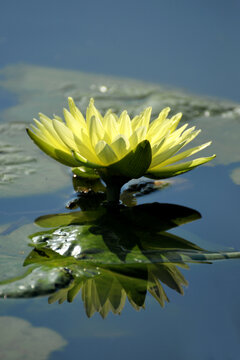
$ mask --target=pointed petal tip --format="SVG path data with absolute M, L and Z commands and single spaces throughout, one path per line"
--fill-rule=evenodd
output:
M 63 108 L 63 114 L 65 118 L 65 114 L 66 115 L 70 112 L 65 108 Z
M 68 97 L 68 105 L 69 109 L 76 107 L 75 106 L 75 105 L 74 101 L 72 97 Z
M 26 131 L 29 137 L 33 140 L 34 140 L 34 135 L 36 137 L 37 136 L 30 128 L 26 128 Z
M 212 141 L 209 141 L 204 144 L 202 146 L 208 147 L 209 146 L 212 144 Z

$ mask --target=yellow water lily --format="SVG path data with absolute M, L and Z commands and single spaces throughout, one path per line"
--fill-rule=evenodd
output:
M 131 120 L 126 110 L 122 112 L 119 117 L 109 109 L 104 116 L 96 109 L 92 98 L 86 112 L 86 120 L 72 98 L 68 98 L 69 110 L 64 109 L 64 122 L 60 117 L 56 116 L 52 119 L 40 113 L 39 116 L 40 120 L 34 119 L 36 126 L 32 126 L 32 130 L 27 128 L 28 134 L 39 148 L 56 160 L 75 169 L 73 170 L 82 173 L 87 169 L 89 176 L 93 171 L 102 177 L 107 185 L 119 182 L 121 185 L 130 179 L 144 176 L 161 179 L 179 175 L 213 159 L 215 155 L 191 160 L 184 162 L 180 161 L 198 152 L 211 144 L 211 141 L 179 153 L 179 151 L 197 136 L 201 130 L 195 130 L 195 127 L 187 128 L 187 123 L 176 129 L 183 114 L 179 113 L 168 119 L 170 107 L 163 109 L 155 120 L 151 121 L 151 107 L 146 108 L 142 113 L 136 116 Z

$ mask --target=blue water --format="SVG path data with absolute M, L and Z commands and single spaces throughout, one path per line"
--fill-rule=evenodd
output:
M 0 68 L 10 64 L 23 63 L 130 77 L 184 88 L 192 92 L 239 101 L 240 64 L 239 23 L 240 1 L 186 1 L 153 1 L 124 0 L 120 1 L 50 1 L 12 0 L 1 4 L 0 21 Z M 145 359 L 151 357 L 173 360 L 238 360 L 240 350 L 239 277 L 239 260 L 209 264 L 194 264 L 187 270 L 180 270 L 190 284 L 183 297 L 170 289 L 165 289 L 171 301 L 163 310 L 152 297 L 147 296 L 146 309 L 137 312 L 127 302 L 120 317 L 110 313 L 104 321 L 96 313 L 90 320 L 86 316 L 80 296 L 72 303 L 48 305 L 47 298 L 23 300 L 0 300 L 0 315 L 22 318 L 27 320 L 35 327 L 46 327 L 59 333 L 68 343 L 64 349 L 51 353 L 48 358 L 61 360 L 77 358 L 92 359 L 99 357 L 103 359 Z M 183 176 L 184 181 L 163 190 L 138 199 L 138 204 L 156 201 L 183 205 L 198 210 L 202 215 L 202 219 L 185 225 L 179 230 L 172 231 L 188 240 L 224 248 L 240 249 L 239 236 L 239 186 L 233 183 L 228 174 L 236 165 L 204 167 Z M 65 211 L 65 204 L 74 194 L 70 186 L 54 194 L 1 200 L 1 224 L 13 222 L 13 231 L 21 223 L 30 223 L 40 215 Z M 0 92 L 0 106 L 2 111 L 16 102 L 12 95 Z M 37 354 L 32 353 L 32 359 L 38 360 Z
M 143 1 L 134 0 L 128 1 L 92 0 L 86 1 L 71 0 L 67 2 L 62 0 L 41 1 L 21 0 L 12 0 L 1 3 L 0 24 L 0 67 L 15 63 L 26 63 L 92 72 L 130 77 L 181 87 L 195 92 L 239 101 L 240 64 L 240 49 L 239 40 L 240 26 L 239 21 L 240 3 L 236 0 L 221 0 L 203 1 L 178 0 L 161 1 L 155 0 Z
M 135 311 L 127 301 L 120 317 L 109 313 L 105 321 L 96 313 L 91 319 L 87 319 L 80 295 L 70 304 L 66 302 L 60 305 L 56 303 L 49 305 L 46 298 L 41 298 L 26 300 L 1 300 L 0 315 L 14 316 L 27 320 L 35 327 L 47 327 L 61 334 L 68 343 L 64 350 L 51 353 L 49 360 L 73 358 L 81 355 L 91 360 L 100 354 L 106 359 L 116 359 L 137 357 L 142 360 L 149 356 L 160 357 L 171 359 L 219 359 L 238 359 L 240 326 L 239 307 L 240 291 L 238 286 L 239 280 L 239 260 L 231 260 L 227 262 L 222 261 L 212 264 L 192 264 L 189 270 L 180 270 L 190 284 L 185 290 L 184 297 L 169 288 L 164 287 L 171 302 L 163 308 L 150 296 L 147 297 L 145 310 Z M 236 197 L 236 187 L 226 174 L 230 171 L 231 167 L 218 166 L 213 168 L 209 167 L 200 168 L 189 174 L 182 176 L 183 182 L 177 183 L 163 190 L 138 199 L 139 203 L 155 201 L 173 203 L 191 207 L 201 212 L 202 219 L 173 230 L 172 232 L 200 245 L 207 245 L 209 249 L 216 248 L 216 244 L 223 249 L 233 247 L 239 250 L 238 229 L 239 204 Z M 72 197 L 71 188 L 67 188 L 61 192 L 67 199 Z M 38 215 L 42 215 L 43 209 L 40 201 Z M 59 212 L 63 211 L 64 201 L 59 204 Z M 37 216 L 37 208 L 33 205 L 34 212 L 30 216 Z M 222 190 L 227 189 L 225 195 L 223 204 Z M 21 206 L 23 210 L 29 207 L 27 203 Z M 45 203 L 51 210 L 47 213 L 52 213 L 50 203 Z M 214 186 L 217 178 L 219 181 L 218 186 Z

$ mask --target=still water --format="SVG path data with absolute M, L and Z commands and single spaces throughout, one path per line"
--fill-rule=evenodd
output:
M 239 126 L 239 96 L 236 91 L 239 77 L 237 61 L 240 51 L 235 47 L 237 2 L 231 1 L 227 10 L 220 1 L 218 11 L 213 5 L 193 7 L 183 0 L 181 9 L 176 10 L 177 4 L 171 1 L 163 10 L 153 0 L 147 17 L 145 35 L 132 15 L 136 6 L 130 6 L 126 16 L 125 2 L 114 10 L 108 7 L 101 14 L 104 20 L 117 11 L 135 24 L 141 33 L 131 32 L 129 42 L 129 21 L 121 36 L 115 30 L 110 34 L 98 19 L 99 5 L 93 15 L 96 27 L 92 26 L 82 43 L 82 54 L 74 45 L 80 28 L 66 16 L 67 25 L 72 27 L 73 40 L 66 41 L 67 32 L 59 29 L 59 35 L 52 35 L 50 20 L 61 29 L 65 11 L 63 4 L 59 2 L 59 17 L 52 18 L 54 0 L 47 13 L 43 3 L 35 9 L 25 1 L 9 19 L 19 24 L 19 34 L 13 34 L 13 26 L 7 34 L 4 28 L 0 43 L 5 50 L 9 40 L 15 45 L 1 59 L 0 88 L 0 192 L 1 196 L 0 223 L 0 359 L 70 359 L 78 357 L 111 359 L 156 357 L 166 359 L 223 359 L 238 359 L 240 350 L 239 273 L 239 187 L 240 183 Z M 179 111 L 184 113 L 183 121 L 202 129 L 202 134 L 196 139 L 195 146 L 211 139 L 213 144 L 201 156 L 217 153 L 217 157 L 208 165 L 162 183 L 143 185 L 140 192 L 132 185 L 123 189 L 122 200 L 128 206 L 111 215 L 103 208 L 94 212 L 97 203 L 102 199 L 104 188 L 100 187 L 100 197 L 89 195 L 77 196 L 76 191 L 84 187 L 73 179 L 69 170 L 48 158 L 37 149 L 27 137 L 25 129 L 40 110 L 50 116 L 55 112 L 59 116 L 68 96 L 72 96 L 84 111 L 91 95 L 95 97 L 97 106 L 103 111 L 111 107 L 117 112 L 127 108 L 132 116 L 151 105 L 155 116 L 164 106 L 171 106 L 173 114 Z M 224 97 L 231 100 L 219 100 L 195 95 L 160 85 L 127 79 L 89 74 L 77 70 L 122 75 L 182 86 L 200 93 Z M 160 14 L 160 28 L 165 29 L 164 14 L 171 14 L 173 26 L 167 39 L 161 35 L 165 56 L 160 56 L 161 48 L 157 47 L 156 14 Z M 151 62 L 146 55 L 136 64 L 129 49 L 134 49 L 139 59 L 142 52 L 141 36 L 148 49 L 157 58 Z M 179 44 L 183 45 L 178 64 L 169 60 L 173 50 Z M 87 54 L 95 54 L 96 48 L 103 56 L 100 62 L 89 60 Z M 40 31 L 35 27 L 35 22 L 41 26 L 42 13 L 48 25 Z M 197 56 L 203 49 L 208 50 L 211 56 L 202 60 Z M 178 14 L 184 14 L 188 26 L 181 28 Z M 138 8 L 140 20 L 144 18 L 146 8 L 142 3 Z M 193 33 L 199 37 L 198 44 L 191 37 L 187 27 L 194 26 Z M 79 200 L 76 208 L 70 209 L 65 206 L 75 199 Z M 219 75 L 223 65 L 225 71 L 221 78 L 227 80 L 220 86 Z M 84 4 L 80 10 L 90 13 L 89 5 Z M 71 58 L 62 51 L 63 40 Z M 124 51 L 129 52 L 129 62 L 124 61 Z M 28 14 L 28 21 L 24 23 L 22 13 Z M 33 30 L 36 38 L 33 42 L 29 29 Z M 192 58 L 184 63 L 185 52 Z M 37 45 L 46 52 L 36 53 Z M 81 14 L 82 25 L 84 29 L 86 20 Z M 120 40 L 117 47 L 111 36 Z M 160 60 L 162 68 L 158 73 L 157 64 Z M 227 29 L 224 33 L 220 25 L 224 23 Z M 76 12 L 70 12 L 76 21 Z M 212 75 L 206 76 L 206 67 Z
M 1 317 L 3 333 L 1 348 L 3 358 L 25 358 L 31 359 L 38 346 L 39 358 L 60 359 L 77 356 L 80 352 L 90 359 L 102 353 L 105 358 L 139 357 L 144 358 L 150 354 L 171 359 L 217 359 L 236 358 L 239 350 L 239 337 L 240 321 L 238 307 L 240 293 L 237 285 L 239 280 L 239 259 L 228 259 L 233 255 L 239 257 L 238 221 L 239 211 L 238 194 L 239 190 L 238 119 L 238 105 L 228 102 L 218 102 L 189 95 L 174 90 L 164 93 L 161 87 L 124 80 L 86 75 L 77 72 L 68 74 L 70 88 L 57 91 L 64 82 L 65 71 L 32 67 L 14 66 L 4 72 L 5 79 L 4 88 L 17 92 L 16 87 L 22 74 L 30 81 L 21 83 L 21 93 L 29 93 L 29 89 L 36 87 L 32 78 L 39 76 L 47 78 L 51 74 L 61 80 L 55 81 L 54 102 L 59 102 L 63 92 L 75 95 L 84 106 L 85 99 L 82 93 L 92 91 L 99 107 L 103 109 L 111 103 L 118 109 L 120 102 L 125 101 L 131 112 L 151 101 L 156 112 L 159 102 L 174 101 L 176 109 L 185 98 L 186 117 L 195 114 L 192 123 L 200 124 L 204 132 L 199 141 L 213 139 L 212 152 L 219 154 L 213 165 L 196 169 L 191 173 L 156 185 L 155 191 L 144 191 L 136 196 L 125 188 L 125 196 L 121 199 L 131 206 L 115 216 L 111 214 L 103 215 L 100 222 L 92 215 L 93 211 L 88 209 L 96 199 L 84 199 L 78 204 L 83 211 L 78 215 L 79 208 L 71 210 L 65 208 L 67 203 L 77 197 L 73 187 L 79 190 L 83 186 L 72 181 L 71 175 L 63 166 L 56 164 L 38 151 L 26 137 L 24 129 L 26 125 L 21 119 L 23 112 L 28 113 L 39 93 L 46 108 L 52 106 L 38 83 L 37 94 L 30 94 L 17 104 L 4 110 L 5 117 L 9 118 L 21 108 L 16 121 L 1 124 L 2 158 L 2 167 L 5 172 L 1 184 L 2 197 L 1 220 L 1 277 L 2 283 L 0 291 L 5 298 L 1 300 Z M 227 152 L 221 137 L 228 132 L 229 142 Z M 73 80 L 78 76 L 83 79 L 81 87 L 76 87 Z M 35 265 L 35 270 L 27 275 L 23 262 L 28 268 Z M 109 92 L 102 94 L 99 85 L 105 85 Z M 83 262 L 80 270 L 73 256 Z M 196 256 L 202 248 L 204 252 L 203 258 Z M 118 265 L 123 261 L 128 265 L 124 268 Z M 64 272 L 66 268 L 71 269 L 71 274 Z M 61 231 L 52 232 L 60 226 Z M 147 86 L 152 87 L 152 91 L 148 92 Z M 16 280 L 9 283 L 9 278 Z M 118 244 L 122 246 L 119 253 Z M 82 251 L 79 256 L 79 245 Z

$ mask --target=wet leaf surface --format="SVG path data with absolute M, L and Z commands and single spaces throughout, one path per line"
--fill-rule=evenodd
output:
M 102 317 L 106 317 L 109 312 L 121 313 L 127 298 L 135 310 L 144 307 L 146 295 L 148 291 L 163 307 L 168 298 L 162 286 L 164 284 L 182 295 L 188 283 L 179 268 L 188 269 L 188 263 L 208 263 L 221 259 L 240 258 L 240 252 L 220 252 L 208 251 L 193 243 L 168 232 L 170 229 L 198 219 L 202 216 L 196 210 L 177 205 L 152 203 L 129 208 L 124 207 L 112 208 L 101 207 L 99 211 L 75 212 L 64 214 L 47 215 L 36 219 L 36 224 L 49 229 L 29 234 L 24 245 L 30 245 L 32 250 L 25 251 L 22 264 L 14 262 L 16 276 L 6 273 L 5 262 L 1 262 L 1 267 L 5 275 L 0 284 L 0 297 L 19 298 L 34 297 L 42 295 L 50 295 L 49 302 L 59 301 L 61 304 L 64 300 L 71 302 L 81 290 L 86 312 L 90 318 L 96 311 L 100 313 Z M 26 236 L 26 229 L 30 230 L 30 225 L 23 227 L 24 231 L 18 230 L 18 235 Z M 7 236 L 9 241 L 15 238 L 16 231 Z

